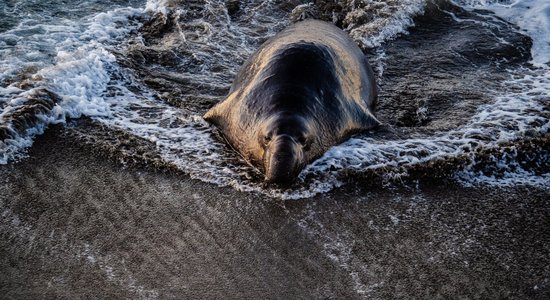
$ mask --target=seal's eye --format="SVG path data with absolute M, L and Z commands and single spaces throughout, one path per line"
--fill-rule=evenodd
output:
M 267 134 L 263 136 L 262 141 L 262 142 L 264 146 L 268 144 L 271 140 L 272 138 L 271 134 Z
M 308 138 L 305 136 L 300 136 L 299 138 L 298 136 L 297 142 L 302 145 L 303 149 L 306 151 L 308 151 L 310 148 L 312 141 L 312 139 Z

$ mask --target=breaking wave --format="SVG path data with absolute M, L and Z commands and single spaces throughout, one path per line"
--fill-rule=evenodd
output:
M 488 1 L 455 1 L 461 8 L 448 1 L 343 1 L 336 5 L 330 1 L 319 1 L 314 4 L 297 1 L 224 1 L 204 0 L 176 1 L 147 1 L 135 7 L 106 7 L 106 11 L 74 20 L 62 19 L 41 23 L 28 20 L 0 33 L 0 59 L 5 66 L 0 79 L 0 165 L 21 158 L 35 136 L 41 134 L 49 124 L 62 123 L 68 119 L 86 116 L 107 127 L 127 132 L 153 144 L 156 152 L 166 162 L 197 179 L 246 191 L 255 191 L 284 199 L 309 197 L 342 185 L 352 177 L 375 177 L 385 183 L 413 176 L 442 172 L 466 185 L 485 184 L 504 186 L 519 184 L 545 186 L 549 178 L 548 153 L 541 149 L 548 145 L 550 73 L 548 69 L 548 32 L 541 32 L 518 12 L 527 10 L 535 14 L 527 0 L 506 4 Z M 264 41 L 292 22 L 311 17 L 331 21 L 346 30 L 366 52 L 378 72 L 382 95 L 379 113 L 386 122 L 381 130 L 356 136 L 332 148 L 322 157 L 305 168 L 294 187 L 285 190 L 264 186 L 260 172 L 248 165 L 218 139 L 216 130 L 202 119 L 202 114 L 210 107 L 223 99 L 240 65 Z M 460 75 L 463 82 L 475 82 L 479 73 L 461 74 L 462 67 L 484 70 L 485 74 L 499 74 L 489 85 L 456 92 L 465 99 L 475 93 L 479 96 L 460 103 L 449 93 L 434 96 L 449 112 L 439 116 L 428 102 L 418 101 L 409 95 L 410 85 L 396 89 L 389 83 L 394 77 L 421 76 L 423 71 L 410 69 L 394 75 L 396 62 L 407 59 L 424 63 L 417 68 L 433 68 L 432 80 L 453 80 Z M 491 29 L 487 33 L 495 38 L 495 45 L 487 46 L 491 53 L 471 53 L 450 45 L 447 53 L 453 60 L 440 59 L 444 67 L 426 54 L 405 52 L 420 49 L 412 42 L 404 41 L 409 49 L 401 51 L 392 43 L 408 33 L 434 36 L 461 32 L 449 24 L 467 23 Z M 480 7 L 493 10 L 500 17 L 519 26 L 517 37 L 524 31 L 532 38 L 531 60 L 522 59 L 522 49 L 530 46 L 501 33 L 513 27 L 486 12 L 480 11 Z M 393 122 L 406 105 L 414 108 L 406 116 L 413 121 Z M 534 23 L 546 24 L 548 17 L 541 13 L 532 18 Z M 435 93 L 428 84 L 419 82 L 427 87 L 422 91 Z

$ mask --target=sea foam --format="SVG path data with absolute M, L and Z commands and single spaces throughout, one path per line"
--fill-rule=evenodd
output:
M 454 2 L 468 9 L 483 9 L 492 11 L 501 18 L 511 23 L 516 25 L 529 36 L 533 39 L 533 45 L 531 49 L 532 57 L 532 63 L 537 66 L 541 66 L 550 63 L 550 2 L 538 0 L 508 0 L 504 1 L 492 0 L 454 0 Z
M 16 82 L 1 90 L 0 103 L 3 110 L 0 116 L 0 123 L 9 128 L 12 126 L 7 118 L 11 112 L 16 111 L 26 104 L 25 100 L 34 90 L 45 89 L 55 93 L 61 99 L 49 112 L 40 112 L 35 125 L 25 131 L 11 136 L 0 143 L 0 164 L 4 164 L 25 154 L 21 151 L 30 146 L 34 137 L 42 133 L 48 124 L 63 123 L 68 118 L 77 118 L 83 115 L 92 116 L 107 116 L 111 113 L 109 106 L 101 95 L 110 80 L 110 69 L 117 68 L 115 56 L 106 49 L 120 41 L 129 33 L 140 25 L 130 18 L 144 14 L 142 9 L 128 8 L 118 8 L 86 19 L 82 22 L 65 20 L 59 25 L 34 24 L 30 21 L 23 22 L 15 28 L 0 35 L 0 42 L 17 35 L 17 47 L 6 48 L 2 54 L 3 63 L 7 66 L 0 79 L 11 81 L 13 74 L 21 73 L 25 68 L 33 70 L 38 69 L 30 78 L 31 90 L 26 90 L 16 87 L 22 83 Z M 55 55 L 49 60 L 39 55 L 31 58 L 17 56 L 18 47 L 40 48 L 46 48 L 47 55 Z M 33 32 L 29 37 L 21 34 L 25 31 Z

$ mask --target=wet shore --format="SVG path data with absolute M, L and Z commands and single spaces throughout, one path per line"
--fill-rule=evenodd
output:
M 167 169 L 120 163 L 100 148 L 76 139 L 70 134 L 71 128 L 53 127 L 37 139 L 27 159 L 0 167 L 0 294 L 7 299 L 65 298 L 70 299 L 84 298 L 135 299 L 143 298 L 182 299 L 226 298 L 233 299 L 317 299 L 321 298 L 416 299 L 423 298 L 544 299 L 550 297 L 550 192 L 526 187 L 506 189 L 460 187 L 448 182 L 425 181 L 401 186 L 378 186 L 358 180 L 332 192 L 304 200 L 284 201 L 204 183 Z

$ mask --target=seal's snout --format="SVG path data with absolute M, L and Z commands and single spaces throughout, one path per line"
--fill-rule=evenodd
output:
M 264 160 L 265 168 L 265 182 L 286 185 L 292 183 L 297 176 L 301 168 L 303 157 L 300 147 L 292 137 L 284 135 L 285 136 L 280 136 L 273 139 L 266 151 Z

